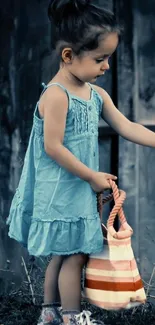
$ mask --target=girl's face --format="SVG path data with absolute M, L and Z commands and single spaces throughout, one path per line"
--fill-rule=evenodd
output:
M 116 49 L 118 44 L 118 34 L 116 33 L 109 33 L 105 39 L 100 41 L 99 46 L 97 49 L 91 51 L 85 52 L 80 56 L 74 56 L 72 60 L 71 64 L 68 65 L 68 69 L 69 71 L 74 77 L 83 82 L 95 82 L 98 77 L 102 75 L 110 68 L 109 65 L 109 59 Z

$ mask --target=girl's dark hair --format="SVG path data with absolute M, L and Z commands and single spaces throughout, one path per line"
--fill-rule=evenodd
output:
M 54 24 L 53 29 L 53 47 L 58 50 L 59 55 L 65 46 L 71 46 L 75 54 L 79 55 L 84 51 L 94 50 L 98 47 L 99 43 L 99 39 L 101 35 L 103 36 L 109 33 L 113 32 L 117 32 L 119 36 L 121 29 L 118 24 L 113 13 L 100 7 L 96 5 L 90 0 L 51 0 L 48 9 L 48 14 L 50 21 Z

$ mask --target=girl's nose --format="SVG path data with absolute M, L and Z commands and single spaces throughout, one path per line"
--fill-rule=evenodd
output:
M 102 70 L 109 70 L 110 68 L 109 61 L 107 60 L 109 59 L 105 60 L 103 66 L 102 65 Z

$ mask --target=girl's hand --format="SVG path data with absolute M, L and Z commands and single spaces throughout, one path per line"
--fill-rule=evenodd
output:
M 109 181 L 110 179 L 115 181 L 116 179 L 117 181 L 117 177 L 113 175 L 101 172 L 94 172 L 92 177 L 90 181 L 89 182 L 89 183 L 94 191 L 97 192 L 103 192 L 103 191 L 111 188 Z

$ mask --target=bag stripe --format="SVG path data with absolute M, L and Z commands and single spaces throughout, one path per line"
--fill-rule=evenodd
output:
M 116 303 L 116 302 L 122 305 L 123 304 L 127 303 L 131 300 L 129 299 L 136 299 L 136 296 L 138 301 L 145 301 L 146 299 L 146 297 L 144 289 L 142 288 L 136 292 L 131 291 L 118 292 L 120 291 L 110 291 L 98 290 L 86 288 L 85 290 L 87 298 L 88 296 L 89 298 L 89 302 L 91 298 L 91 300 L 96 301 L 96 305 L 98 305 L 98 302 L 103 302 L 103 304 L 107 303 L 111 304 L 112 308 Z M 139 300 L 138 298 L 139 296 Z
M 93 269 L 106 270 L 108 271 L 115 270 L 113 271 L 117 270 L 122 271 L 131 270 L 129 269 L 133 270 L 137 269 L 137 265 L 135 259 L 123 261 L 118 260 L 116 261 L 107 260 L 99 259 L 95 259 L 91 257 L 91 258 L 88 265 L 88 269 Z
M 108 240 L 104 238 L 104 242 L 105 246 L 106 244 L 110 246 L 131 246 L 131 239 L 127 239 L 123 240 L 125 239 L 119 240 L 114 239 L 112 240 L 113 239 L 106 241 Z
M 91 255 L 91 258 L 104 260 L 106 259 L 110 260 L 109 259 L 113 262 L 114 261 L 126 261 L 133 260 L 134 258 L 133 252 L 131 248 L 131 246 L 113 246 L 109 247 L 104 247 L 102 253 L 96 254 Z
M 113 303 L 100 301 L 96 301 L 91 299 L 89 299 L 89 302 L 94 305 L 107 310 L 114 310 L 112 309 L 118 310 L 124 308 L 129 308 L 134 307 L 140 304 L 145 302 L 145 300 L 143 300 L 143 299 L 138 302 L 134 303 L 128 301 L 128 300 L 124 302 L 120 303 L 113 302 Z
M 113 270 L 101 270 L 97 269 L 96 271 L 96 269 L 86 268 L 86 276 L 94 276 L 99 277 L 103 276 L 104 277 L 112 277 L 114 282 L 116 277 L 116 279 L 119 278 L 124 278 L 128 277 L 128 278 L 130 277 L 131 279 L 131 271 L 127 270 L 123 271 Z M 139 275 L 139 272 L 137 268 L 134 270 L 132 270 L 132 276 L 133 278 Z
M 130 292 L 143 288 L 143 284 L 141 279 L 140 279 L 136 282 L 135 283 L 131 282 L 121 282 L 123 283 L 115 282 L 111 282 L 97 281 L 89 279 L 88 281 L 86 278 L 85 283 L 85 287 L 86 287 L 90 289 L 98 290 L 115 291 L 123 292 L 132 291 Z
M 126 274 L 124 273 L 123 277 L 118 277 L 116 278 L 116 273 L 115 276 L 115 280 L 113 276 L 109 277 L 111 276 L 104 276 L 89 274 L 87 272 L 87 279 L 90 280 L 96 281 L 111 282 L 112 282 L 129 283 L 134 281 L 135 282 L 139 281 L 141 279 L 140 276 L 141 275 L 134 276 L 132 278 L 130 273 L 130 277 L 124 275 Z

